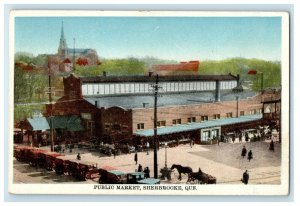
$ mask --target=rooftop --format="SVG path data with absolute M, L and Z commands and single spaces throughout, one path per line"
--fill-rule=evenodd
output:
M 111 83 L 116 82 L 155 82 L 156 76 L 149 76 L 142 75 L 138 76 L 107 76 L 87 77 L 80 77 L 81 80 L 83 84 L 88 83 L 103 83 L 107 82 Z M 160 82 L 167 81 L 214 81 L 219 80 L 226 81 L 237 80 L 238 77 L 235 76 L 231 74 L 227 74 L 229 75 L 187 75 L 181 76 L 183 75 L 173 76 L 159 76 L 159 80 Z
M 241 116 L 237 118 L 227 118 L 216 120 L 207 121 L 198 123 L 193 123 L 178 125 L 174 126 L 170 126 L 159 128 L 157 130 L 157 135 L 171 134 L 174 133 L 189 131 L 206 128 L 211 127 L 215 127 L 240 123 L 254 121 L 258 120 L 262 118 L 262 117 L 261 113 L 257 115 L 245 116 Z M 134 133 L 135 135 L 149 137 L 154 135 L 154 131 L 153 129 L 150 129 L 146 130 L 138 131 Z
M 154 104 L 154 95 L 127 95 L 125 96 L 117 96 L 95 97 L 84 97 L 87 101 L 94 105 L 96 100 L 99 108 L 103 107 L 106 108 L 116 106 L 122 107 L 126 109 L 130 109 L 143 108 L 143 102 L 146 108 L 153 108 Z M 215 93 L 210 91 L 204 92 L 186 92 L 170 94 L 161 94 L 158 98 L 158 107 L 168 106 L 183 105 L 188 105 L 208 103 L 214 102 L 215 96 L 214 98 Z M 238 95 L 240 100 L 250 98 L 256 95 L 256 93 L 252 91 L 246 90 L 242 92 L 236 93 L 229 91 L 221 91 L 221 101 L 230 101 L 235 100 Z

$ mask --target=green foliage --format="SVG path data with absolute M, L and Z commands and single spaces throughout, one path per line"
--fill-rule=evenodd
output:
M 37 111 L 43 112 L 45 108 L 46 107 L 42 104 L 26 105 L 27 104 L 23 105 L 15 105 L 14 108 L 14 122 L 17 122 L 24 119 L 32 117 L 32 116 L 36 110 Z
M 141 75 L 145 74 L 147 70 L 144 62 L 134 58 L 129 58 L 131 59 L 105 59 L 103 60 L 101 65 L 95 66 L 78 66 L 77 64 L 76 68 L 75 73 L 80 76 L 97 76 L 102 75 L 104 71 L 109 75 L 121 76 L 134 75 Z
M 229 59 L 217 61 L 209 60 L 201 62 L 199 68 L 199 74 L 226 74 L 230 73 L 234 75 L 240 74 L 241 81 L 245 83 L 248 82 L 252 83 L 252 89 L 258 91 L 261 89 L 261 71 L 263 74 L 263 80 L 264 88 L 275 87 L 279 87 L 281 84 L 281 63 L 273 61 L 268 61 L 256 59 L 233 58 Z M 257 71 L 257 75 L 248 75 L 248 70 L 253 69 Z

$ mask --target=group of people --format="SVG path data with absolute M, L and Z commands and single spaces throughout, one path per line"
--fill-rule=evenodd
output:
M 248 155 L 247 159 L 249 160 L 249 163 L 252 158 L 253 160 L 253 155 L 252 150 L 249 150 L 247 157 Z M 246 156 L 247 152 L 247 150 L 245 146 L 244 146 L 242 150 L 241 156 L 244 158 Z
M 244 184 L 248 184 L 249 178 L 249 174 L 247 169 L 243 174 L 243 176 L 241 180 Z M 269 150 L 274 152 L 275 151 L 274 146 L 274 142 L 275 141 L 271 140 L 269 148 Z M 247 152 L 247 150 L 245 146 L 244 146 L 242 150 L 241 156 L 244 158 L 246 156 Z M 251 150 L 249 150 L 248 154 L 248 158 L 246 158 L 250 161 L 252 158 L 253 160 L 253 154 Z
M 149 167 L 145 167 L 143 171 L 143 168 L 141 164 L 139 164 L 138 168 L 138 172 L 144 172 L 145 176 L 145 178 L 150 178 L 150 171 Z

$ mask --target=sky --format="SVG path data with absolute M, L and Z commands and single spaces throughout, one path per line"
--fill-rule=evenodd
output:
M 58 50 L 62 21 L 64 25 L 64 33 L 69 48 L 73 48 L 73 38 L 75 38 L 75 48 L 90 48 L 95 49 L 100 57 L 107 58 L 120 58 L 135 57 L 139 58 L 149 56 L 163 59 L 180 61 L 197 60 L 218 60 L 237 57 L 246 58 L 255 58 L 273 61 L 281 61 L 281 17 L 15 17 L 15 52 L 28 52 L 35 55 L 42 54 L 55 54 Z

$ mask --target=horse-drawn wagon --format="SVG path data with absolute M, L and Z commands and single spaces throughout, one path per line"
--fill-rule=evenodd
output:
M 202 171 L 199 167 L 199 171 L 197 172 L 193 172 L 189 173 L 187 183 L 191 183 L 206 184 L 216 184 L 216 178 L 206 173 L 202 172 Z
M 98 172 L 97 163 L 74 159 L 69 158 L 71 157 L 63 156 L 59 156 L 55 158 L 54 168 L 57 174 L 67 174 L 79 180 L 93 179 L 97 177 L 98 177 Z

